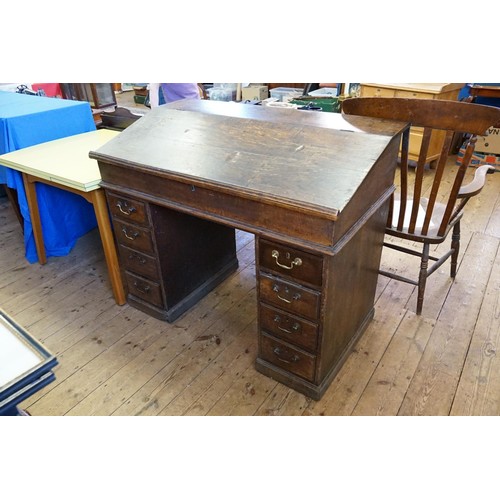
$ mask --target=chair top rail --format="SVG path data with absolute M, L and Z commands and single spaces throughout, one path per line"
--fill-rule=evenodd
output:
M 408 122 L 415 126 L 426 127 L 484 136 L 489 128 L 500 124 L 500 108 L 467 102 L 442 100 L 381 97 L 362 97 L 346 99 L 342 105 L 342 111 L 346 114 L 352 114 Z

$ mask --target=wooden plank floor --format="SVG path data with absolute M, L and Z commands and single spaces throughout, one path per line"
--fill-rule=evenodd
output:
M 45 267 L 25 261 L 21 228 L 6 198 L 0 198 L 0 306 L 57 356 L 56 381 L 26 401 L 22 407 L 34 415 L 435 415 L 500 415 L 500 359 L 496 355 L 500 341 L 500 174 L 488 176 L 488 184 L 481 194 L 471 202 L 462 224 L 461 248 L 457 278 L 451 281 L 447 263 L 429 279 L 422 316 L 415 315 L 415 291 L 413 286 L 379 277 L 375 317 L 320 402 L 314 401 L 257 372 L 254 367 L 257 348 L 254 237 L 247 233 L 237 232 L 239 270 L 172 325 L 159 321 L 127 305 L 117 306 L 113 299 L 97 229 L 84 236 L 68 256 L 49 259 Z M 416 269 L 416 259 L 385 249 L 381 265 L 399 270 Z M 454 170 L 454 157 L 450 157 L 448 171 Z

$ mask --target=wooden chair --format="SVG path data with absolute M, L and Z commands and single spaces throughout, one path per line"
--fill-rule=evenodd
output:
M 500 108 L 455 101 L 374 97 L 348 99 L 343 102 L 342 111 L 345 115 L 357 115 L 408 122 L 414 127 L 423 127 L 422 143 L 416 166 L 409 168 L 408 154 L 410 130 L 406 131 L 402 138 L 400 155 L 399 184 L 391 200 L 386 228 L 387 235 L 423 244 L 422 252 L 385 240 L 384 246 L 420 257 L 421 261 L 418 281 L 380 269 L 382 275 L 418 286 L 418 293 L 416 313 L 421 314 L 427 278 L 451 257 L 451 278 L 456 276 L 460 239 L 460 220 L 463 214 L 464 207 L 470 198 L 478 194 L 484 186 L 486 173 L 495 171 L 487 165 L 477 168 L 473 179 L 467 186 L 462 184 L 474 150 L 477 135 L 485 135 L 490 127 L 500 124 Z M 451 185 L 441 182 L 452 142 L 455 133 L 466 133 L 465 152 Z M 435 163 L 436 169 L 430 169 L 425 161 L 433 129 L 446 131 L 439 157 Z M 444 241 L 452 228 L 451 249 L 441 256 L 430 255 L 430 246 Z M 428 269 L 429 259 L 436 262 Z M 424 185 L 430 185 L 430 189 L 425 190 Z

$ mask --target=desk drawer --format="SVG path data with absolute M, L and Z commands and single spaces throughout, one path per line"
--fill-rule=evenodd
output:
M 316 357 L 301 350 L 293 347 L 263 333 L 262 332 L 260 342 L 260 357 L 272 364 L 312 382 L 314 381 Z
M 395 97 L 402 98 L 408 98 L 429 99 L 435 99 L 435 94 L 416 91 L 401 90 L 397 90 L 395 94 Z
M 297 280 L 307 283 L 315 287 L 321 287 L 322 283 L 323 261 L 322 257 L 308 253 L 292 247 L 284 246 L 267 240 L 259 239 L 259 266 L 263 267 L 275 273 Z
M 282 280 L 261 274 L 260 277 L 260 300 L 266 302 L 284 310 L 315 321 L 318 317 L 320 298 L 320 293 L 305 288 Z
M 381 87 L 375 87 L 365 86 L 361 85 L 360 93 L 361 97 L 395 97 L 395 90 Z
M 179 209 L 193 215 L 220 221 L 250 232 L 259 232 L 264 228 L 271 233 L 299 239 L 309 244 L 332 245 L 336 220 L 332 220 L 332 214 L 325 214 L 325 217 L 296 207 L 284 206 L 268 201 L 265 196 L 246 197 L 226 187 L 220 190 L 178 181 L 163 176 L 162 172 L 143 172 L 136 174 L 128 168 L 100 163 L 103 188 L 108 189 L 117 186 L 133 191 L 140 196 L 147 196 L 150 203 Z
M 130 221 L 134 223 L 145 225 L 149 225 L 147 217 L 146 208 L 144 202 L 107 192 L 107 197 L 110 210 L 113 216 Z
M 149 303 L 161 308 L 163 307 L 161 288 L 159 284 L 140 277 L 126 270 L 125 275 L 128 287 L 129 294 L 136 296 Z
M 153 253 L 153 245 L 151 232 L 150 230 L 133 225 L 124 223 L 114 218 L 113 223 L 116 237 L 119 243 L 139 251 L 149 253 Z
M 159 279 L 159 276 L 155 258 L 138 252 L 122 245 L 120 245 L 119 250 L 122 262 L 124 268 L 140 275 L 155 280 Z
M 313 352 L 317 349 L 318 335 L 318 329 L 317 325 L 295 316 L 287 314 L 279 310 L 264 304 L 260 304 L 260 325 L 262 329 L 273 335 L 293 344 Z

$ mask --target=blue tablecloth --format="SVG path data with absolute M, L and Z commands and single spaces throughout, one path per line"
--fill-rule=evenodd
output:
M 6 153 L 41 143 L 81 133 L 92 131 L 96 129 L 89 103 L 0 91 L 0 154 Z M 47 257 L 67 255 L 74 246 L 78 238 L 97 226 L 93 206 L 80 196 L 43 184 L 37 183 L 36 188 L 46 253 Z M 38 259 L 26 197 L 21 173 L 6 167 L 0 167 L 0 183 L 6 184 L 17 191 L 21 213 L 24 219 L 24 235 L 27 260 L 32 263 Z

